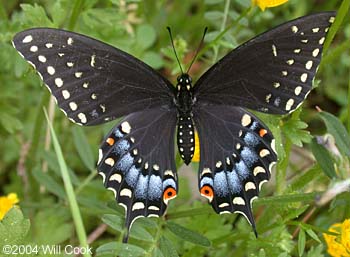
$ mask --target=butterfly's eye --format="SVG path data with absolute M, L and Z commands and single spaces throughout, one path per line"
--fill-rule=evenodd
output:
M 181 75 L 177 77 L 177 82 L 179 83 L 183 82 L 183 79 Z
M 200 190 L 201 195 L 207 198 L 207 200 L 208 198 L 211 203 L 212 200 L 214 195 L 213 190 L 209 185 L 204 185 L 206 186 L 203 186 Z
M 168 202 L 167 201 L 176 197 L 176 190 L 174 188 L 170 187 L 169 187 L 164 191 L 163 196 L 164 202 Z

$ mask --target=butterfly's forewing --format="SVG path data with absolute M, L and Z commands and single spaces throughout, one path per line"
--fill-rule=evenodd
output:
M 254 110 L 276 114 L 284 114 L 293 111 L 300 105 L 312 88 L 312 82 L 320 62 L 326 34 L 331 24 L 334 20 L 335 12 L 323 12 L 290 21 L 254 38 L 231 52 L 213 66 L 199 79 L 194 88 L 194 95 L 198 104 L 209 103 L 246 107 Z
M 170 83 L 145 64 L 134 57 L 120 50 L 99 41 L 83 35 L 56 29 L 42 28 L 35 28 L 18 33 L 13 40 L 13 44 L 16 49 L 37 71 L 57 101 L 59 106 L 71 120 L 81 125 L 93 125 L 106 122 L 130 113 L 163 105 L 171 105 L 173 97 L 173 88 Z
M 174 158 L 174 137 L 177 119 L 176 118 L 176 109 L 161 107 L 134 113 L 127 116 L 116 126 L 112 130 L 106 137 L 99 151 L 98 172 L 102 175 L 105 187 L 113 191 L 118 202 L 121 205 L 126 209 L 126 226 L 129 230 L 134 220 L 139 217 L 146 216 L 160 216 L 164 214 L 169 200 L 175 197 L 178 191 L 176 169 Z
M 253 227 L 255 227 L 251 207 L 251 203 L 254 198 L 258 196 L 261 185 L 269 179 L 272 166 L 276 162 L 277 158 L 275 150 L 275 141 L 269 129 L 257 118 L 253 115 L 245 110 L 239 107 L 215 105 L 204 105 L 194 109 L 194 121 L 199 134 L 200 143 L 199 187 L 201 195 L 207 198 L 217 213 L 230 213 L 237 212 L 243 214 L 248 220 Z

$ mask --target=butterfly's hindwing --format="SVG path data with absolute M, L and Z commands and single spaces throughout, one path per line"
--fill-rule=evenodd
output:
M 174 110 L 165 108 L 157 108 L 131 114 L 127 116 L 116 126 L 112 130 L 107 136 L 101 146 L 99 153 L 98 169 L 99 173 L 103 178 L 105 187 L 113 191 L 118 202 L 121 205 L 126 209 L 126 225 L 129 230 L 134 220 L 140 217 L 155 216 L 160 216 L 164 214 L 169 200 L 174 198 L 177 194 L 178 190 L 176 168 L 174 160 L 174 137 L 176 125 L 176 113 Z
M 253 115 L 241 108 L 235 107 L 213 105 L 211 106 L 204 106 L 194 109 L 194 122 L 199 134 L 200 146 L 199 187 L 201 195 L 207 198 L 217 213 L 236 212 L 243 214 L 254 227 L 254 221 L 251 210 L 251 203 L 254 198 L 258 196 L 261 185 L 269 179 L 272 166 L 277 160 L 275 149 L 275 142 L 273 136 L 266 126 Z
M 120 50 L 92 38 L 71 32 L 56 29 L 38 28 L 24 31 L 19 33 L 14 37 L 13 44 L 16 49 L 37 71 L 58 103 L 63 112 L 73 121 L 81 125 L 93 125 L 106 122 L 130 113 L 163 105 L 171 105 L 174 94 L 174 90 L 170 83 L 148 66 L 134 57 Z
M 213 66 L 199 79 L 194 88 L 194 94 L 198 104 L 207 103 L 221 104 L 245 107 L 262 112 L 277 114 L 284 114 L 293 111 L 301 104 L 312 88 L 312 83 L 321 59 L 322 51 L 327 31 L 334 20 L 335 12 L 325 12 L 307 16 L 288 22 L 260 35 L 237 48 L 223 58 Z

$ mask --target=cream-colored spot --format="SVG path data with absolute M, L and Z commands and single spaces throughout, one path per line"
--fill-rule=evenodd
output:
M 148 162 L 146 162 L 144 166 L 144 167 L 147 171 L 149 164 L 148 166 Z
M 105 105 L 101 104 L 100 103 L 100 107 L 103 113 L 107 110 L 106 109 Z
M 241 197 L 235 197 L 233 200 L 233 204 L 238 205 L 245 205 L 245 202 L 243 198 Z
M 238 151 L 241 147 L 241 144 L 239 143 L 236 144 L 236 148 Z
M 159 165 L 155 164 L 154 163 L 153 168 L 154 170 L 159 171 L 160 168 Z
M 67 41 L 68 46 L 69 45 L 72 45 L 73 44 L 73 40 L 70 36 Z
M 275 139 L 272 139 L 271 143 L 271 147 L 274 152 L 276 153 L 275 143 Z
M 335 18 L 336 17 L 330 17 L 329 22 L 332 23 L 334 22 Z
M 115 189 L 111 187 L 108 187 L 107 189 L 113 192 L 115 197 L 117 197 L 117 193 Z
M 275 45 L 273 43 L 272 45 L 272 51 L 274 56 L 276 57 L 277 55 L 277 50 Z
M 73 111 L 77 110 L 78 107 L 76 103 L 74 102 L 70 102 L 69 105 L 70 109 Z
M 259 153 L 260 157 L 262 157 L 262 158 L 270 154 L 269 150 L 267 149 L 262 149 Z
M 302 89 L 302 87 L 301 86 L 297 86 L 294 91 L 295 95 L 299 95 L 301 93 Z
M 117 181 L 118 183 L 122 182 L 122 176 L 120 174 L 116 173 L 117 174 L 113 174 L 109 179 L 109 181 Z
M 164 173 L 164 175 L 168 175 L 174 177 L 174 173 L 170 170 L 166 170 Z
M 312 67 L 313 63 L 314 62 L 310 60 L 306 62 L 305 67 L 306 69 L 310 70 Z
M 229 206 L 229 204 L 227 203 L 223 203 L 218 206 L 219 208 L 223 208 Z
M 149 210 L 153 210 L 158 211 L 160 210 L 159 207 L 151 205 L 151 206 L 148 207 Z
M 293 59 L 289 59 L 288 61 L 287 59 L 287 64 L 290 65 L 291 65 L 295 62 L 294 61 Z
M 222 166 L 222 162 L 221 161 L 217 161 L 219 162 L 216 162 L 216 168 L 220 168 Z
M 301 39 L 301 42 L 306 44 L 308 41 L 307 39 L 303 39 L 302 41 Z
M 73 67 L 74 65 L 74 63 L 72 62 L 68 62 L 66 63 L 68 67 Z
M 142 209 L 146 208 L 145 207 L 145 206 L 143 202 L 136 202 L 132 207 L 132 211 Z
M 51 43 L 47 43 L 44 45 L 48 48 L 52 48 L 53 46 L 53 44 Z
M 252 189 L 255 190 L 256 188 L 255 184 L 252 182 L 247 182 L 245 185 L 245 191 L 248 191 Z
M 230 157 L 226 157 L 226 164 L 229 165 L 231 164 L 231 162 L 229 158 Z
M 291 27 L 293 33 L 297 33 L 298 31 L 298 27 L 294 25 L 294 26 Z
M 34 45 L 30 47 L 30 51 L 33 52 L 37 52 L 38 51 L 38 47 Z
M 34 38 L 30 35 L 25 36 L 27 37 L 23 37 L 25 38 L 21 41 L 24 43 L 28 43 L 32 41 L 33 39 Z
M 303 73 L 300 78 L 300 79 L 302 82 L 306 82 L 307 80 L 308 74 L 307 73 Z
M 91 58 L 90 64 L 93 68 L 95 64 L 95 59 L 96 55 L 92 55 Z
M 322 45 L 324 43 L 325 39 L 325 37 L 323 37 L 319 40 L 319 44 Z
M 247 114 L 245 114 L 242 116 L 241 123 L 242 125 L 246 127 L 246 126 L 250 125 L 251 121 L 251 116 Z
M 301 52 L 301 49 L 299 48 L 295 49 L 294 48 L 294 53 L 298 54 L 299 53 Z
M 265 99 L 268 104 L 272 95 L 270 94 L 268 94 Z
M 106 175 L 102 172 L 97 173 L 102 176 L 103 182 L 104 183 L 105 183 Z
M 138 150 L 136 149 L 137 148 L 133 149 L 133 154 L 136 155 L 138 154 Z
M 39 55 L 38 58 L 39 61 L 43 63 L 47 62 L 46 61 L 46 57 L 42 55 Z
M 79 112 L 78 117 L 82 123 L 86 123 L 87 121 L 87 119 L 84 113 L 80 113 Z
M 204 168 L 201 174 L 203 176 L 205 174 L 210 174 L 213 172 L 209 169 L 211 168 Z
M 286 71 L 282 71 L 282 75 L 285 76 L 289 75 L 288 74 L 288 72 Z
M 82 72 L 75 72 L 75 76 L 76 78 L 80 78 L 82 76 Z
M 61 57 L 65 55 L 64 53 L 58 53 L 58 56 Z
M 317 27 L 318 28 L 314 28 L 313 27 L 312 32 L 315 33 L 319 32 L 319 28 Z
M 131 126 L 130 126 L 129 122 L 125 121 L 121 124 L 121 128 L 122 132 L 126 133 L 124 134 L 129 134 L 131 130 Z
M 55 69 L 51 66 L 48 66 L 47 69 L 48 74 L 53 75 L 55 73 Z
M 101 161 L 103 157 L 103 153 L 102 149 L 99 149 L 99 153 L 97 165 L 99 165 L 99 164 Z
M 126 196 L 130 198 L 132 197 L 132 191 L 131 190 L 127 188 L 123 188 L 120 192 L 120 196 Z
M 265 169 L 264 168 L 260 166 L 256 166 L 253 170 L 254 177 L 255 175 L 256 177 L 258 173 L 266 173 Z
M 313 57 L 317 57 L 319 53 L 320 50 L 317 48 L 313 50 L 312 55 Z
M 97 100 L 97 96 L 94 92 L 91 96 L 91 99 L 95 100 L 96 98 Z
M 84 82 L 83 85 L 84 88 L 88 88 L 89 83 L 88 82 Z
M 114 166 L 115 162 L 113 158 L 108 158 L 105 160 L 105 164 L 106 164 L 112 167 Z
M 66 99 L 70 98 L 70 94 L 68 90 L 63 90 L 62 93 L 63 98 Z
M 294 103 L 294 99 L 289 99 L 286 104 L 286 108 L 285 106 L 286 111 L 290 111 Z
M 273 86 L 276 88 L 280 87 L 280 83 L 279 82 L 275 82 L 274 81 Z

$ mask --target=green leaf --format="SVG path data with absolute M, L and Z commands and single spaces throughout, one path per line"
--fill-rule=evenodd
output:
M 75 126 L 72 129 L 73 139 L 75 146 L 76 149 L 80 157 L 84 164 L 90 171 L 94 171 L 95 169 L 95 162 L 94 157 L 87 139 L 85 133 L 81 127 Z
M 11 134 L 17 131 L 22 129 L 23 127 L 22 123 L 15 117 L 6 113 L 2 113 L 4 112 L 0 113 L 0 123 L 5 130 Z
M 335 142 L 338 147 L 340 152 L 345 156 L 350 156 L 350 137 L 346 130 L 346 129 L 339 119 L 333 115 L 329 113 L 323 111 L 318 113 L 318 115 L 322 118 L 326 125 L 327 129 L 328 132 L 333 135 L 334 139 L 335 137 Z
M 299 256 L 302 256 L 304 252 L 305 248 L 305 242 L 306 240 L 305 231 L 302 229 L 301 228 L 299 233 L 298 240 L 298 250 Z
M 304 122 L 298 119 L 290 119 L 284 124 L 283 129 L 283 131 L 286 135 L 291 141 L 294 144 L 300 147 L 304 146 L 303 145 L 303 142 L 307 142 L 306 143 L 310 142 L 312 138 L 309 131 L 303 130 L 309 126 Z
M 155 69 L 159 69 L 164 66 L 164 62 L 162 57 L 157 53 L 156 52 L 148 51 L 143 56 L 142 60 L 149 65 Z
M 0 220 L 0 248 L 1 250 L 4 245 L 9 245 L 20 244 L 28 233 L 30 227 L 30 223 L 29 219 L 25 219 L 19 207 L 18 206 L 14 206 L 14 207 L 10 209 L 2 220 Z
M 41 185 L 45 187 L 48 191 L 58 196 L 62 199 L 65 199 L 66 195 L 64 190 L 62 186 L 56 181 L 51 177 L 49 173 L 46 173 L 42 172 L 41 168 L 37 167 L 33 169 L 32 174 L 37 182 Z
M 314 138 L 310 144 L 311 149 L 313 154 L 315 158 L 319 164 L 323 171 L 328 177 L 333 178 L 337 177 L 334 167 L 332 158 L 330 154 L 322 145 L 318 144 L 316 139 Z
M 141 24 L 137 29 L 136 34 L 137 44 L 143 48 L 143 49 L 147 49 L 148 48 L 155 42 L 156 38 L 156 34 L 155 30 L 151 25 L 147 24 Z
M 34 26 L 49 27 L 54 27 L 54 25 L 47 16 L 45 11 L 44 8 L 36 4 L 32 5 L 28 4 L 22 4 L 20 5 L 25 15 L 25 21 L 22 22 L 24 22 L 28 25 Z
M 311 229 L 307 229 L 306 232 L 308 235 L 316 241 L 320 243 L 321 243 L 321 241 L 315 232 Z
M 159 245 L 160 249 L 164 256 L 171 257 L 177 257 L 179 256 L 176 250 L 176 249 L 173 244 L 170 240 L 163 236 L 161 236 L 159 243 Z
M 101 217 L 102 221 L 113 229 L 120 232 L 123 231 L 124 227 L 123 222 L 121 217 L 116 215 L 110 214 L 106 214 Z
M 204 14 L 204 18 L 210 20 L 215 21 L 221 19 L 222 19 L 223 15 L 223 13 L 218 11 L 209 11 Z
M 121 243 L 115 242 L 111 242 L 101 246 L 96 249 L 96 256 L 107 256 L 105 255 L 112 256 L 129 257 L 144 256 L 147 254 L 146 253 L 143 249 L 139 247 L 134 245 Z
M 167 222 L 167 227 L 173 234 L 177 236 L 183 240 L 191 242 L 195 244 L 203 246 L 208 247 L 211 245 L 210 241 L 205 237 L 198 233 L 181 226 L 173 222 Z

